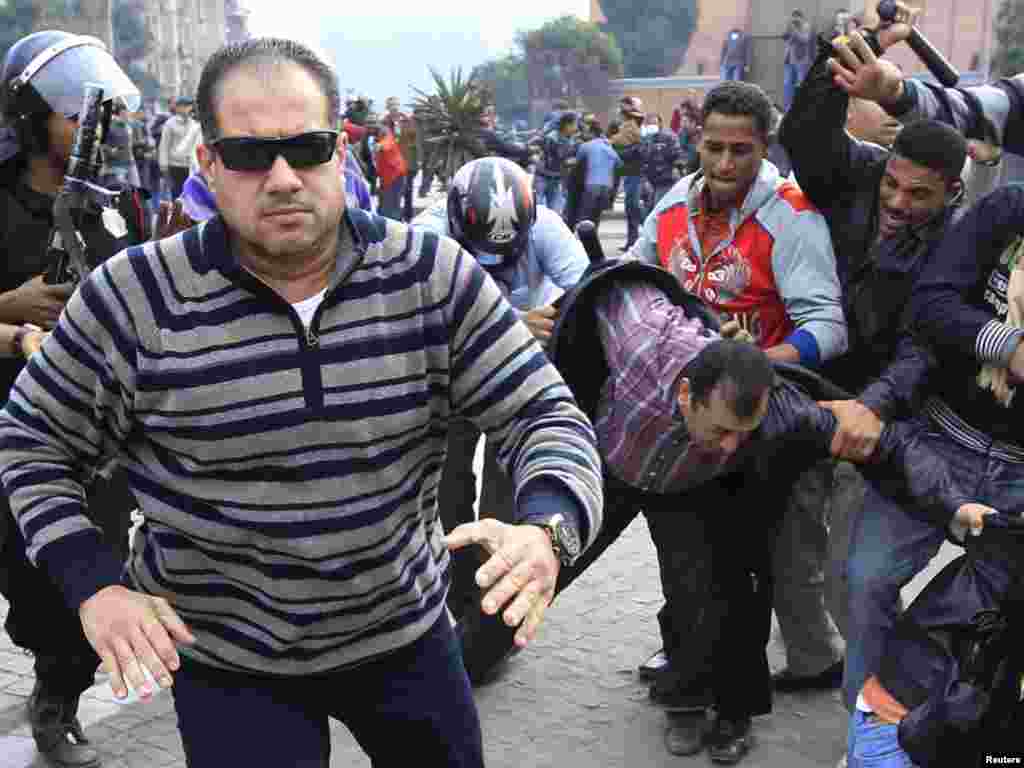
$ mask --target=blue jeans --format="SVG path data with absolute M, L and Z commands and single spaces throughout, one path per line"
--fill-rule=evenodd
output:
M 402 221 L 402 198 L 407 180 L 407 176 L 401 176 L 392 181 L 390 185 L 379 190 L 379 195 L 378 214 L 398 221 Z
M 912 761 L 899 745 L 897 736 L 898 726 L 882 722 L 874 715 L 856 710 L 851 714 L 848 736 L 847 768 L 914 768 Z
M 806 74 L 800 66 L 790 63 L 784 63 L 784 110 L 788 111 L 792 104 L 796 91 Z
M 884 497 L 873 483 L 868 481 L 862 509 L 852 522 L 849 560 L 847 564 L 849 622 L 843 688 L 844 703 L 849 711 L 853 711 L 857 696 L 868 676 L 878 670 L 887 635 L 899 614 L 900 591 L 937 553 L 945 537 L 945 529 L 907 513 L 907 501 Z M 922 417 L 914 421 L 912 429 L 948 467 L 951 477 L 972 500 L 1002 510 L 1018 510 L 1024 502 L 1024 463 L 1015 463 L 963 447 L 939 431 L 934 423 Z
M 172 690 L 188 768 L 222 768 L 231 764 L 251 768 L 328 768 L 330 755 L 329 716 L 344 723 L 375 766 L 407 765 L 411 748 L 422 765 L 483 768 L 482 739 L 478 716 L 457 641 L 445 611 L 433 626 L 414 643 L 350 669 L 305 677 L 260 676 L 213 668 L 183 657 Z
M 721 68 L 721 79 L 726 80 L 743 80 L 743 66 L 739 64 L 735 64 L 731 65 L 723 65 Z
M 565 203 L 565 196 L 561 177 L 544 176 L 537 173 L 534 180 L 535 188 L 535 196 L 538 203 L 546 206 L 560 215 L 562 215 Z
M 625 204 L 627 220 L 627 245 L 632 245 L 638 237 L 639 230 L 643 223 L 644 212 L 641 200 L 641 189 L 644 177 L 638 176 L 627 176 L 622 179 L 625 198 Z

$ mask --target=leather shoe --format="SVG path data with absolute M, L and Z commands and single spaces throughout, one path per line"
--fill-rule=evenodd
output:
M 641 665 L 637 668 L 640 679 L 645 680 L 652 680 L 669 667 L 669 660 L 663 648 L 660 649 Z
M 772 676 L 774 687 L 776 691 L 785 693 L 809 690 L 823 690 L 839 688 L 842 684 L 844 669 L 844 663 L 842 659 L 818 674 L 809 676 L 797 676 L 790 674 L 788 668 L 784 669 Z
M 698 713 L 667 713 L 668 720 L 664 738 L 666 748 L 670 754 L 681 756 L 689 756 L 698 754 L 703 748 L 703 731 L 705 720 L 704 712 Z
M 752 722 L 750 718 L 735 719 L 729 719 L 719 716 L 715 721 L 708 735 L 707 742 L 708 752 L 712 762 L 719 764 L 734 765 L 740 762 L 745 755 L 749 752 L 752 745 Z
M 38 751 L 56 768 L 95 768 L 100 765 L 100 756 L 88 744 L 77 716 L 79 697 L 63 695 L 49 689 L 38 678 L 27 704 L 28 716 Z

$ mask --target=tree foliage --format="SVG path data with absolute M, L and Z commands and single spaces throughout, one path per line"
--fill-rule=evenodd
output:
M 516 40 L 521 49 L 528 54 L 532 51 L 572 51 L 581 61 L 590 60 L 595 62 L 613 78 L 621 77 L 623 70 L 623 53 L 614 35 L 603 31 L 595 23 L 584 21 L 573 15 L 567 15 L 552 20 L 533 30 L 518 32 Z
M 36 17 L 34 3 L 30 0 L 0 0 L 0 61 L 6 54 L 8 49 L 21 38 L 33 31 L 33 25 Z
M 484 111 L 492 103 L 489 91 L 483 87 L 472 72 L 465 78 L 461 68 L 454 68 L 447 79 L 443 75 L 430 68 L 436 92 L 429 94 L 419 89 L 414 89 L 415 95 L 413 102 L 414 114 L 420 129 L 426 137 L 425 142 L 427 151 L 441 178 L 450 178 L 458 168 L 471 160 L 484 155 L 485 151 L 477 137 Z
M 683 61 L 698 18 L 697 0 L 646 0 L 642 4 L 632 0 L 601 0 L 601 8 L 607 21 L 603 28 L 614 35 L 623 52 L 626 77 L 650 77 L 669 76 L 675 73 Z
M 997 46 L 991 62 L 992 74 L 996 76 L 1012 76 L 1024 71 L 1024 0 L 1003 0 L 996 21 L 996 38 Z
M 609 80 L 623 76 L 623 55 L 613 35 L 604 32 L 595 24 L 570 15 L 555 19 L 534 30 L 517 33 L 517 43 L 525 53 L 530 99 L 538 101 L 564 100 L 571 104 L 607 97 Z
M 491 94 L 498 113 L 505 120 L 513 120 L 525 117 L 529 109 L 529 96 L 527 66 L 525 54 L 514 52 L 505 56 L 492 59 L 474 68 L 471 74 Z

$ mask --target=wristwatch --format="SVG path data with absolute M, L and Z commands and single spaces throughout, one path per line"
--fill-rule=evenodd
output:
M 579 535 L 574 526 L 566 520 L 562 514 L 555 514 L 543 522 L 535 523 L 548 533 L 554 554 L 563 566 L 571 566 L 579 556 L 581 549 L 581 543 Z

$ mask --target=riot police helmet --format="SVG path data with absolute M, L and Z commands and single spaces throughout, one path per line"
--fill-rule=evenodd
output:
M 0 67 L 0 112 L 3 121 L 0 125 L 0 163 L 20 151 L 14 123 L 23 118 L 54 112 L 73 119 L 80 110 L 86 84 L 94 84 L 104 89 L 104 101 L 117 101 L 130 111 L 136 110 L 141 102 L 140 92 L 116 62 L 102 41 L 95 37 L 54 30 L 45 30 L 28 35 L 14 44 L 7 52 Z

